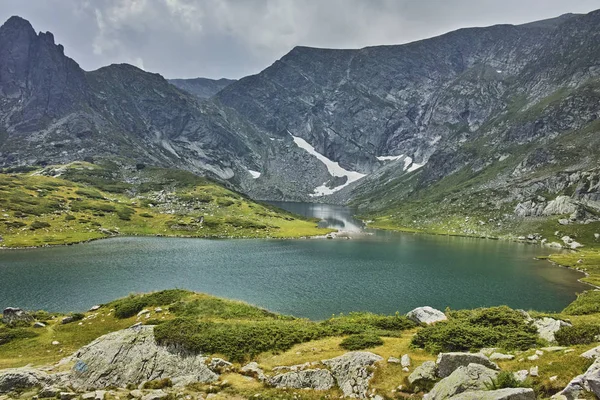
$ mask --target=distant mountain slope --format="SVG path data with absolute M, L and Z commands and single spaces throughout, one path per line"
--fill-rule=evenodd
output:
M 66 58 L 49 33 L 36 35 L 29 23 L 15 16 L 0 28 L 0 166 L 50 162 L 59 163 L 109 154 L 163 166 L 182 168 L 221 179 L 255 198 L 352 203 L 382 224 L 421 226 L 426 220 L 441 224 L 447 217 L 481 210 L 481 217 L 496 213 L 505 219 L 543 216 L 543 210 L 557 195 L 566 195 L 582 210 L 577 220 L 593 219 L 600 195 L 596 180 L 600 105 L 600 10 L 584 15 L 569 15 L 517 26 L 507 25 L 462 29 L 441 36 L 404 45 L 371 47 L 357 50 L 337 50 L 297 47 L 260 73 L 229 84 L 212 97 L 202 101 L 159 76 L 128 65 L 113 65 L 90 72 L 82 71 L 74 61 Z
M 192 94 L 200 99 L 207 99 L 213 96 L 221 90 L 232 83 L 236 82 L 236 80 L 226 79 L 224 78 L 216 80 L 205 78 L 194 78 L 190 79 L 170 79 L 167 81 L 180 89 Z

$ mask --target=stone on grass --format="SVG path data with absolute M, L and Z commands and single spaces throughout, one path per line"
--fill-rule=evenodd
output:
M 491 360 L 511 360 L 515 358 L 515 356 L 514 355 L 499 353 L 494 353 L 489 356 L 490 361 Z
M 426 361 L 416 368 L 414 370 L 409 376 L 408 379 L 409 383 L 413 386 L 417 386 L 421 387 L 429 385 L 437 380 L 437 366 L 435 362 L 431 361 Z
M 450 397 L 448 400 L 535 400 L 536 398 L 534 390 L 530 388 L 506 388 L 502 389 L 487 391 L 482 390 L 478 391 L 465 392 L 455 396 Z
M 444 378 L 450 375 L 460 366 L 466 366 L 473 363 L 482 365 L 488 368 L 497 370 L 499 369 L 497 365 L 491 361 L 485 355 L 478 353 L 451 352 L 451 353 L 439 353 L 436 363 L 437 365 L 437 374 L 440 378 Z
M 20 323 L 25 325 L 28 324 L 33 323 L 34 319 L 29 313 L 19 308 L 11 307 L 6 307 L 3 312 L 2 321 L 5 325 L 12 326 Z
M 332 375 L 327 369 L 307 369 L 300 371 L 294 371 L 281 374 L 275 376 L 268 381 L 270 385 L 280 389 L 302 389 L 325 390 L 331 389 L 336 384 Z
M 518 371 L 513 373 L 513 375 L 518 382 L 524 382 L 528 376 L 529 375 L 529 371 L 527 370 L 520 370 Z
M 249 376 L 256 379 L 261 382 L 266 382 L 267 378 L 263 371 L 256 362 L 250 362 L 240 369 L 240 372 L 242 375 Z
M 403 354 L 401 358 L 401 366 L 404 367 L 410 367 L 411 365 L 411 359 L 409 355 L 407 354 Z
M 424 400 L 443 400 L 464 392 L 479 390 L 486 390 L 489 384 L 498 377 L 498 371 L 488 368 L 480 364 L 471 363 L 466 366 L 460 366 L 449 375 L 440 381 L 433 387 L 431 391 L 424 396 Z
M 416 308 L 406 314 L 406 317 L 410 319 L 415 322 L 420 323 L 430 324 L 435 323 L 441 321 L 447 320 L 446 315 L 441 311 L 428 306 Z
M 555 333 L 561 328 L 567 326 L 572 326 L 571 324 L 564 321 L 546 317 L 534 320 L 533 325 L 538 329 L 538 334 L 541 338 L 546 340 L 551 343 L 555 342 Z
M 370 352 L 365 352 L 358 351 L 347 353 L 341 356 L 321 361 L 328 366 L 338 385 L 346 397 L 351 397 L 366 398 L 367 392 L 369 387 L 369 383 L 373 376 L 373 372 L 369 368 L 384 358 Z

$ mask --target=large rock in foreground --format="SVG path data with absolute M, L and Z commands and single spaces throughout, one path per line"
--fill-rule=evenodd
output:
M 470 364 L 467 366 L 462 366 L 457 369 L 451 374 L 437 383 L 431 391 L 424 396 L 423 400 L 443 400 L 462 393 L 470 391 L 486 390 L 488 385 L 498 376 L 498 372 L 479 364 Z
M 507 388 L 503 389 L 488 391 L 478 391 L 466 392 L 449 398 L 448 400 L 535 400 L 536 398 L 534 390 L 530 388 Z
M 407 313 L 405 316 L 415 322 L 420 323 L 430 324 L 441 321 L 447 320 L 446 315 L 441 311 L 428 306 L 423 307 L 419 307 Z
M 294 371 L 277 375 L 269 380 L 269 384 L 277 388 L 284 389 L 303 389 L 328 390 L 332 388 L 335 384 L 334 378 L 328 370 L 322 369 L 306 369 L 308 370 Z
M 383 360 L 383 358 L 371 352 L 350 352 L 341 356 L 326 360 L 321 361 L 329 367 L 339 386 L 343 393 L 347 397 L 366 398 L 369 386 L 369 382 L 374 375 L 368 368 L 377 362 Z
M 0 371 L 0 393 L 7 393 L 16 390 L 29 389 L 35 387 L 54 383 L 54 378 L 46 373 L 35 369 L 25 367 L 23 368 L 8 369 Z
M 437 373 L 439 377 L 444 378 L 450 375 L 458 368 L 462 366 L 466 366 L 473 363 L 475 364 L 479 364 L 491 369 L 498 370 L 498 365 L 491 361 L 490 361 L 488 357 L 480 353 L 471 353 L 454 352 L 450 353 L 439 353 L 436 363 L 437 365 Z
M 76 352 L 73 356 L 75 363 L 70 376 L 71 385 L 77 390 L 89 390 L 110 387 L 108 386 L 125 387 L 129 384 L 137 385 L 143 382 L 156 379 L 171 378 L 175 383 L 179 380 L 187 382 L 211 382 L 217 380 L 218 376 L 205 365 L 206 358 L 199 355 L 183 354 L 158 345 L 155 340 L 153 326 L 136 326 L 102 336 Z

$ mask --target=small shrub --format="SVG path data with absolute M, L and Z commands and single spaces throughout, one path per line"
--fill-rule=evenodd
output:
M 101 193 L 95 190 L 91 189 L 86 189 L 82 188 L 82 189 L 77 190 L 74 192 L 78 195 L 90 198 L 91 199 L 103 199 L 104 197 Z
M 217 204 L 220 206 L 224 207 L 228 207 L 236 203 L 232 200 L 227 198 L 220 198 L 217 200 Z
M 67 214 L 65 217 L 65 221 L 71 221 L 76 220 L 76 217 L 70 214 Z
M 153 390 L 157 389 L 161 389 L 174 386 L 170 378 L 162 378 L 164 379 L 159 379 L 145 382 L 143 385 L 144 390 L 145 389 L 149 389 Z
M 563 346 L 567 346 L 585 344 L 589 344 L 595 342 L 598 335 L 600 335 L 600 325 L 592 324 L 581 324 L 583 325 L 563 326 L 560 330 L 555 333 L 555 338 L 559 345 Z
M 260 354 L 267 351 L 276 352 L 286 351 L 294 345 L 325 337 L 326 333 L 318 324 L 306 321 L 283 321 L 279 320 L 236 322 L 200 322 L 193 318 L 176 318 L 155 327 L 154 331 L 157 342 L 163 345 L 173 345 L 194 353 L 211 354 L 221 354 L 236 362 L 243 362 Z
M 377 335 L 370 333 L 366 333 L 364 334 L 358 334 L 352 335 L 344 339 L 340 344 L 343 349 L 352 351 L 365 349 L 379 346 L 383 345 L 383 340 Z
M 526 322 L 524 316 L 520 313 L 507 307 L 503 306 L 482 309 L 453 311 L 448 312 L 449 320 L 425 327 L 414 336 L 411 342 L 413 346 L 423 348 L 430 352 L 475 351 L 485 347 L 497 347 L 509 350 L 525 350 L 535 346 L 539 343 L 537 329 Z
M 150 214 L 146 212 L 144 212 L 140 214 L 141 217 L 148 218 L 153 218 L 153 215 Z
M 27 224 L 20 221 L 8 221 L 10 222 L 5 222 L 5 224 L 7 227 L 8 228 L 12 228 L 16 229 L 21 228 L 26 226 Z
M 119 219 L 127 221 L 131 220 L 131 216 L 135 214 L 135 210 L 129 207 L 123 206 L 124 207 L 119 207 L 117 210 L 117 215 Z
M 31 230 L 35 230 L 45 228 L 47 228 L 51 226 L 49 223 L 43 221 L 39 221 L 35 220 L 37 221 L 32 222 L 29 229 Z
M 28 329 L 24 328 L 0 328 L 0 346 L 10 342 L 14 340 L 21 339 L 37 337 L 38 334 Z
M 143 295 L 132 295 L 128 297 L 114 301 L 110 304 L 115 310 L 115 317 L 120 319 L 132 317 L 148 306 L 162 306 L 174 303 L 182 299 L 188 292 L 178 289 L 172 289 Z

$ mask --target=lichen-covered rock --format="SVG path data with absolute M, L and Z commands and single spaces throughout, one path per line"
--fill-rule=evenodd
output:
M 437 366 L 435 362 L 431 361 L 426 361 L 419 366 L 409 375 L 408 380 L 411 385 L 416 386 L 426 386 L 434 382 L 438 379 L 437 374 Z
M 240 369 L 240 372 L 242 375 L 249 376 L 256 379 L 261 382 L 265 382 L 268 379 L 264 372 L 259 366 L 256 362 L 250 362 Z
M 5 325 L 12 326 L 19 323 L 29 324 L 34 322 L 34 318 L 27 312 L 19 308 L 9 307 L 6 307 L 3 312 L 2 321 Z
M 485 391 L 484 390 L 478 391 L 465 392 L 455 396 L 450 397 L 448 400 L 536 400 L 535 392 L 530 388 L 504 388 L 504 389 Z
M 447 320 L 446 315 L 441 311 L 428 306 L 423 307 L 419 307 L 410 311 L 405 316 L 415 322 L 420 323 L 430 324 L 441 321 Z
M 585 352 L 581 354 L 581 358 L 582 357 L 589 359 L 598 359 L 600 355 L 600 346 L 598 346 Z
M 306 369 L 308 370 L 293 371 L 277 375 L 272 378 L 268 381 L 270 385 L 281 389 L 285 389 L 289 388 L 294 389 L 303 389 L 326 390 L 330 389 L 336 384 L 332 375 L 327 369 Z
M 33 368 L 23 367 L 25 368 L 19 368 L 0 370 L 0 393 L 7 393 L 19 389 L 28 389 L 39 386 L 49 385 L 53 384 L 56 380 L 53 376 Z
M 486 390 L 488 385 L 499 375 L 496 370 L 488 368 L 480 364 L 471 363 L 466 366 L 459 366 L 456 370 L 436 384 L 431 391 L 424 396 L 424 400 L 443 400 L 464 392 L 480 390 Z
M 206 358 L 199 355 L 181 353 L 169 348 L 158 345 L 155 340 L 153 326 L 137 326 L 102 336 L 76 352 L 73 356 L 74 366 L 69 377 L 72 387 L 81 390 L 87 390 L 105 388 L 110 386 L 123 387 L 129 384 L 139 384 L 146 381 L 167 378 L 175 380 L 185 378 L 186 381 L 205 382 L 213 382 L 219 377 L 205 365 Z
M 538 334 L 541 338 L 546 340 L 551 343 L 555 341 L 555 333 L 562 327 L 567 326 L 571 326 L 571 324 L 564 321 L 546 317 L 534 320 L 533 324 L 538 330 Z
M 497 365 L 491 361 L 484 354 L 479 353 L 450 352 L 452 353 L 439 353 L 436 363 L 437 365 L 437 373 L 440 378 L 444 378 L 450 375 L 458 368 L 462 366 L 466 366 L 473 363 L 482 365 L 488 368 L 496 370 L 499 369 Z
M 409 355 L 407 354 L 403 354 L 401 358 L 401 366 L 404 367 L 410 367 L 411 365 L 411 359 Z
M 370 352 L 360 352 L 350 352 L 338 357 L 321 361 L 329 367 L 338 385 L 346 397 L 366 398 L 368 387 L 373 374 L 368 368 L 384 358 Z

